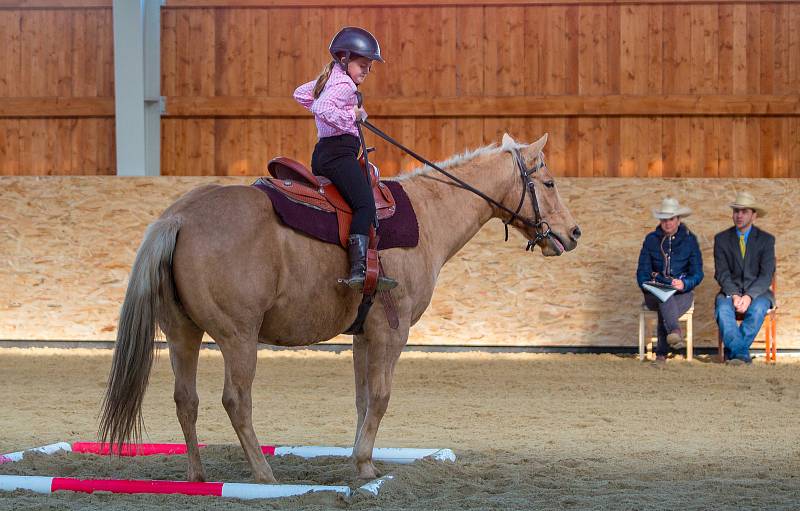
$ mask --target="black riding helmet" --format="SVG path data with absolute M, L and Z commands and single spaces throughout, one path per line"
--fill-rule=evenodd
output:
M 384 61 L 380 53 L 380 47 L 376 38 L 368 31 L 358 27 L 345 27 L 335 35 L 329 46 L 329 51 L 335 61 L 340 62 L 346 73 L 346 71 L 352 55 L 359 56 L 383 63 Z M 339 60 L 337 53 L 343 53 L 345 58 L 343 64 Z

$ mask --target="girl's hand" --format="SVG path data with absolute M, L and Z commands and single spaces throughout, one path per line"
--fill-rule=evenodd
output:
M 365 121 L 367 118 L 367 114 L 363 107 L 355 106 L 354 107 L 354 111 L 356 118 L 356 120 Z
M 684 290 L 684 282 L 680 279 L 673 279 L 671 283 L 672 287 L 676 289 L 681 291 Z

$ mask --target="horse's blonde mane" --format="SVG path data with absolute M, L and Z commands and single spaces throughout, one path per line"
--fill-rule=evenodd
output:
M 483 155 L 499 152 L 502 148 L 493 143 L 477 149 L 464 151 L 464 153 L 455 155 L 444 161 L 434 163 L 440 168 L 445 169 L 463 164 Z M 435 169 L 427 165 L 416 168 L 410 172 L 389 178 L 390 180 L 401 181 L 407 180 L 420 175 L 428 174 Z
M 464 164 L 481 156 L 498 153 L 504 151 L 511 151 L 512 149 L 525 147 L 525 144 L 514 143 L 510 144 L 504 140 L 504 145 L 498 146 L 495 142 L 486 146 L 472 150 L 468 150 L 461 154 L 457 154 L 444 161 L 434 163 L 440 168 L 445 169 Z M 388 178 L 388 179 L 398 181 L 408 180 L 417 176 L 429 174 L 434 169 L 426 164 L 407 173 Z

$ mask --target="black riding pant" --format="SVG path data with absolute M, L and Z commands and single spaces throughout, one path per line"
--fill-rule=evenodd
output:
M 353 210 L 353 217 L 349 234 L 359 234 L 368 235 L 370 226 L 375 216 L 376 210 L 371 188 L 363 171 L 357 160 L 360 143 L 358 138 L 352 135 L 345 134 L 336 136 L 321 138 L 315 146 L 312 156 L 312 172 L 330 179 Z

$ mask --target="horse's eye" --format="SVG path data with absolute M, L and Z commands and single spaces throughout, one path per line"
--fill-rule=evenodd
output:
M 554 188 L 555 184 L 553 180 L 544 182 L 544 185 L 548 188 Z

